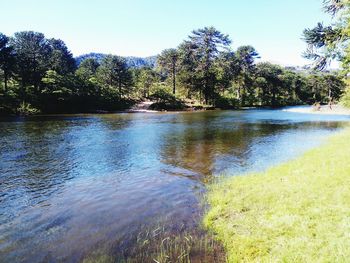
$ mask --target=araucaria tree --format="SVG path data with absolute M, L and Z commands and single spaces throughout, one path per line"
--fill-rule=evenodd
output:
M 97 75 L 98 79 L 103 86 L 113 88 L 118 91 L 120 98 L 124 94 L 130 92 L 129 88 L 131 87 L 132 81 L 132 76 L 127 66 L 126 62 L 124 58 L 118 56 L 108 55 L 102 60 L 101 64 L 97 70 Z
M 314 61 L 314 67 L 319 70 L 324 70 L 332 60 L 337 60 L 341 62 L 343 70 L 343 76 L 347 76 L 350 71 L 350 14 L 350 0 L 324 0 L 324 10 L 337 20 L 333 25 L 325 26 L 321 23 L 319 23 L 313 28 L 309 29 L 305 29 L 303 33 L 304 39 L 308 45 L 308 47 L 304 55 L 305 57 Z M 343 104 L 350 107 L 350 90 L 345 91 L 345 95 L 342 100 Z M 332 92 L 332 88 L 329 88 L 328 98 L 330 102 L 339 96 L 333 96 L 338 93 Z
M 0 34 L 0 68 L 3 73 L 3 80 L 5 92 L 7 92 L 8 88 L 8 81 L 14 72 L 15 63 L 15 59 L 13 47 L 9 45 L 9 38 L 5 35 L 1 33 Z
M 214 99 L 216 80 L 215 67 L 214 67 L 216 59 L 219 57 L 220 52 L 227 51 L 231 42 L 228 36 L 223 34 L 219 31 L 213 27 L 206 27 L 202 29 L 194 30 L 189 37 L 189 45 L 194 55 L 195 61 L 195 71 L 197 74 L 197 78 L 201 83 L 202 87 L 200 91 L 203 93 L 206 104 L 208 104 L 210 100 Z
M 48 39 L 41 33 L 31 31 L 17 32 L 11 38 L 0 33 L 0 114 L 24 114 L 40 112 L 55 113 L 89 112 L 98 110 L 111 111 L 125 109 L 140 100 L 149 99 L 159 102 L 157 108 L 168 110 L 182 109 L 190 104 L 194 107 L 204 107 L 203 103 L 211 107 L 230 109 L 242 106 L 278 106 L 302 103 L 327 102 L 331 96 L 336 101 L 344 90 L 345 84 L 337 75 L 320 72 L 304 71 L 283 67 L 269 63 L 257 63 L 258 53 L 252 46 L 242 46 L 234 50 L 230 48 L 231 41 L 228 36 L 213 27 L 207 27 L 193 31 L 177 48 L 164 50 L 157 58 L 157 62 L 144 67 L 138 67 L 125 58 L 112 55 L 94 54 L 84 56 L 83 60 L 75 58 L 61 39 Z M 324 27 L 319 27 L 313 31 L 306 31 L 310 45 L 315 44 L 313 51 L 320 51 L 325 45 L 328 49 L 333 39 L 342 39 L 333 32 L 339 32 L 338 28 L 330 28 L 324 36 Z M 341 10 L 348 10 L 346 4 L 338 6 L 329 4 L 328 8 L 334 12 Z M 321 53 L 316 53 L 319 59 L 322 65 Z M 345 27 L 341 32 L 346 35 Z M 344 55 L 343 64 L 347 61 Z M 344 49 L 342 54 L 347 54 Z
M 159 56 L 157 61 L 159 66 L 161 70 L 165 70 L 166 74 L 171 75 L 172 79 L 173 94 L 177 93 L 176 92 L 176 74 L 178 66 L 178 61 L 179 55 L 177 50 L 175 49 L 165 49 Z
M 41 80 L 44 76 L 47 70 L 50 69 L 50 58 L 51 48 L 48 41 L 42 33 L 35 32 L 31 31 L 24 31 L 13 34 L 15 35 L 11 40 L 11 44 L 14 48 L 17 60 L 16 72 L 19 77 L 21 84 L 21 99 L 26 100 L 28 94 L 38 94 Z M 33 90 L 29 89 L 25 89 L 32 86 Z
M 349 73 L 350 59 L 350 49 L 349 45 L 350 33 L 350 0 L 324 0 L 324 10 L 338 20 L 334 25 L 325 26 L 321 23 L 319 23 L 313 28 L 309 29 L 305 29 L 303 33 L 304 39 L 308 45 L 308 48 L 304 55 L 307 58 L 314 60 L 316 69 L 325 69 L 331 60 L 340 60 L 344 69 Z
M 237 61 L 236 67 L 238 70 L 235 76 L 235 80 L 237 84 L 237 99 L 240 100 L 242 105 L 245 105 L 245 101 L 247 93 L 246 90 L 253 87 L 253 79 L 255 68 L 255 59 L 259 58 L 259 55 L 255 49 L 251 46 L 240 46 L 235 53 L 236 57 L 236 63 Z

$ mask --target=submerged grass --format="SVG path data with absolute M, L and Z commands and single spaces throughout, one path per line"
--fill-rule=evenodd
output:
M 202 262 L 225 262 L 226 260 L 224 250 L 221 244 L 216 241 L 213 236 L 204 231 L 184 232 L 170 232 L 164 227 L 158 227 L 151 230 L 143 230 L 137 235 L 131 245 L 123 249 L 118 248 L 118 244 L 115 244 L 114 248 L 106 250 L 98 250 L 94 251 L 83 260 L 84 263 L 93 263 L 91 262 L 106 263 L 116 262 L 124 263 L 145 262 L 162 263 L 179 262 L 177 263 Z
M 350 256 L 350 128 L 333 137 L 324 145 L 308 152 L 299 158 L 268 170 L 262 173 L 231 177 L 211 186 L 208 193 L 208 201 L 211 207 L 204 219 L 204 223 L 208 229 L 212 230 L 225 247 L 229 262 L 347 262 Z

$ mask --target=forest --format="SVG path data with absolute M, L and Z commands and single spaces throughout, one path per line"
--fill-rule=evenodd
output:
M 288 68 L 267 62 L 259 62 L 260 57 L 258 51 L 252 46 L 241 46 L 233 51 L 231 38 L 213 27 L 207 27 L 193 31 L 177 48 L 166 49 L 158 55 L 154 66 L 132 66 L 126 58 L 113 55 L 101 56 L 99 60 L 88 56 L 76 59 L 63 41 L 59 39 L 48 39 L 42 33 L 30 31 L 18 32 L 11 36 L 0 33 L 0 115 L 25 115 L 43 113 L 73 113 L 115 111 L 128 109 L 138 102 L 148 100 L 154 101 L 153 108 L 159 110 L 181 110 L 194 107 L 201 108 L 209 107 L 213 108 L 230 109 L 249 106 L 260 106 L 275 107 L 300 104 L 327 103 L 338 100 L 346 87 L 340 72 L 324 72 L 307 69 Z

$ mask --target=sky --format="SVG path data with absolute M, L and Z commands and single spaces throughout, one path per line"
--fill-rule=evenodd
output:
M 318 22 L 331 23 L 331 18 L 322 11 L 322 0 L 152 0 L 15 0 L 0 0 L 0 4 L 2 11 L 0 17 L 0 32 L 10 36 L 19 31 L 30 30 L 41 32 L 48 38 L 54 37 L 62 39 L 75 56 L 91 52 L 109 53 L 124 56 L 139 56 L 144 57 L 158 54 L 164 49 L 177 47 L 195 29 L 212 26 L 231 37 L 233 50 L 242 45 L 252 45 L 261 56 L 261 60 L 286 65 L 296 65 L 300 66 L 311 63 L 302 58 L 302 52 L 306 49 L 306 45 L 302 40 L 302 33 L 305 28 L 312 28 Z

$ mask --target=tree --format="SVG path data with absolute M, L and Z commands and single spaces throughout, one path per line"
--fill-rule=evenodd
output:
M 135 83 L 138 87 L 138 89 L 141 93 L 143 97 L 149 97 L 150 95 L 150 90 L 153 85 L 157 82 L 159 82 L 159 78 L 156 73 L 155 71 L 148 67 L 146 67 L 144 68 L 138 69 L 137 72 L 135 79 Z
M 131 87 L 132 83 L 132 76 L 127 66 L 125 59 L 120 57 L 111 55 L 107 55 L 102 61 L 100 65 L 97 70 L 97 76 L 101 83 L 110 87 L 117 89 L 119 93 L 119 97 L 123 95 L 123 93 L 127 93 L 128 91 L 127 89 Z
M 237 76 L 239 72 L 239 68 L 238 66 L 239 64 L 236 56 L 234 52 L 230 51 L 226 52 L 222 52 L 219 56 L 216 63 L 216 67 L 217 83 L 219 91 L 223 95 L 226 90 L 232 85 L 232 80 Z
M 175 49 L 167 49 L 162 52 L 158 58 L 157 62 L 161 69 L 166 71 L 166 73 L 172 76 L 173 94 L 177 93 L 176 92 L 176 74 L 178 65 L 178 61 L 179 55 L 177 50 Z
M 219 31 L 213 27 L 206 27 L 202 29 L 194 30 L 189 37 L 190 41 L 190 46 L 194 53 L 196 60 L 196 70 L 200 77 L 203 87 L 203 91 L 206 103 L 208 103 L 213 97 L 215 89 L 215 84 L 216 80 L 215 71 L 213 67 L 215 60 L 219 57 L 220 52 L 228 50 L 228 48 L 231 43 L 231 41 L 228 36 L 223 34 Z
M 24 88 L 31 85 L 34 87 L 34 91 L 38 93 L 38 90 L 41 80 L 44 76 L 50 65 L 50 58 L 51 48 L 49 43 L 42 33 L 35 32 L 31 31 L 23 31 L 23 32 L 14 33 L 14 37 L 10 41 L 10 43 L 13 47 L 17 58 L 16 69 L 18 75 L 20 79 L 22 88 L 22 92 L 21 96 L 23 100 L 25 95 Z
M 238 85 L 237 94 L 237 99 L 241 100 L 241 105 L 245 105 L 246 90 L 250 87 L 252 87 L 252 77 L 254 73 L 255 67 L 255 59 L 260 57 L 255 49 L 251 46 L 240 46 L 235 53 L 238 71 L 238 73 L 234 78 Z
M 305 29 L 303 33 L 304 39 L 308 45 L 308 49 L 304 54 L 305 57 L 314 61 L 315 61 L 315 69 L 323 69 L 328 65 L 330 61 L 336 59 L 342 61 L 345 70 L 349 71 L 350 59 L 350 49 L 348 43 L 350 36 L 350 18 L 349 14 L 350 10 L 350 0 L 324 0 L 324 10 L 334 17 L 337 15 L 338 21 L 334 25 L 326 26 L 319 22 L 313 29 Z
M 324 88 L 326 89 L 327 93 L 326 93 L 329 100 L 329 101 L 338 100 L 344 91 L 346 86 L 346 85 L 343 80 L 336 76 L 332 74 L 327 74 L 323 76 Z
M 259 79 L 259 83 L 264 85 L 260 86 L 260 87 L 262 91 L 262 100 L 264 105 L 278 106 L 277 96 L 280 91 L 281 93 L 282 82 L 280 78 L 281 74 L 283 74 L 283 71 L 281 67 L 277 65 L 272 64 L 268 62 L 264 62 L 262 63 L 258 63 L 257 66 L 257 77 L 261 79 Z
M 159 71 L 151 67 L 129 68 L 124 58 L 111 55 L 101 57 L 101 64 L 96 59 L 84 59 L 77 69 L 73 56 L 63 41 L 58 39 L 46 39 L 43 34 L 31 31 L 15 33 L 11 39 L 0 33 L 0 77 L 6 92 L 0 92 L 0 113 L 33 113 L 39 110 L 44 113 L 65 112 L 87 112 L 97 110 L 114 110 L 127 108 L 136 100 L 143 98 L 152 98 L 158 100 L 157 109 L 180 109 L 184 106 L 171 92 L 169 85 L 165 84 L 168 80 L 172 82 L 172 91 L 182 96 L 211 104 L 216 107 L 229 109 L 244 105 L 258 105 L 275 106 L 306 102 L 327 102 L 332 99 L 338 99 L 344 88 L 344 82 L 336 75 L 307 72 L 299 72 L 292 68 L 286 69 L 270 63 L 255 63 L 259 55 L 252 46 L 243 46 L 234 51 L 230 49 L 230 38 L 211 27 L 193 31 L 191 35 L 175 49 L 164 50 L 158 58 Z
M 59 74 L 65 74 L 72 73 L 75 71 L 76 67 L 76 63 L 71 52 L 70 52 L 65 44 L 62 40 L 53 38 L 48 40 L 48 44 L 50 45 L 51 51 L 49 65 L 50 69 L 55 71 Z
M 4 86 L 5 92 L 7 92 L 8 86 L 8 81 L 12 74 L 14 70 L 15 62 L 15 57 L 13 49 L 13 47 L 9 45 L 9 38 L 5 35 L 1 33 L 0 34 L 0 68 L 3 73 L 4 81 Z
M 92 58 L 87 58 L 81 62 L 77 70 L 76 69 L 76 74 L 80 77 L 86 81 L 89 80 L 95 76 L 98 68 L 100 65 L 96 59 Z
M 199 74 L 196 69 L 197 67 L 197 59 L 198 61 L 197 55 L 195 51 L 196 45 L 187 40 L 182 43 L 178 46 L 179 62 L 179 66 L 178 77 L 179 81 L 183 87 L 187 90 L 187 97 L 190 98 L 197 92 L 199 92 L 199 96 L 201 101 L 202 86 Z
M 298 76 L 295 72 L 288 70 L 283 70 L 283 72 L 279 77 L 281 81 L 282 85 L 282 92 L 283 104 L 290 105 L 291 105 L 295 104 L 299 102 L 298 95 L 297 96 L 300 82 L 298 82 Z
M 341 38 L 341 32 L 339 29 L 328 26 L 325 27 L 322 23 L 318 23 L 316 27 L 312 29 L 305 29 L 303 33 L 305 42 L 308 44 L 308 48 L 304 55 L 305 58 L 309 59 L 314 61 L 314 67 L 321 70 L 325 69 L 331 60 L 341 57 L 339 57 L 340 54 L 338 49 L 337 51 L 334 43 L 338 42 Z
M 69 81 L 70 79 L 57 73 L 56 71 L 52 70 L 48 70 L 42 80 L 44 85 L 44 87 L 41 92 L 44 99 L 42 107 L 52 107 L 56 108 L 58 103 L 62 103 L 71 98 L 73 94 L 72 86 Z

